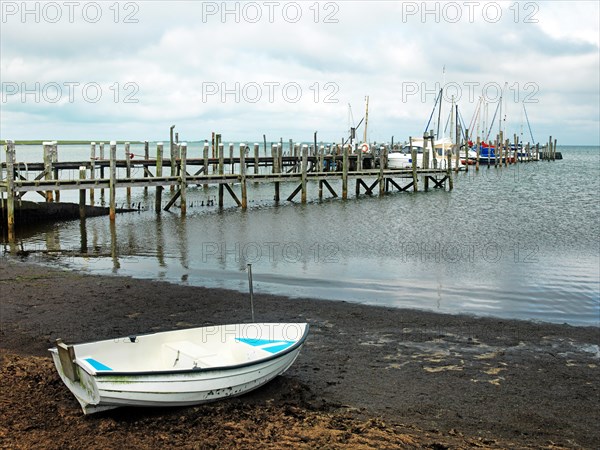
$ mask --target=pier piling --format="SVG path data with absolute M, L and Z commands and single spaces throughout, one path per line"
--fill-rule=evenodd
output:
M 155 170 L 157 179 L 158 178 L 162 177 L 163 157 L 163 143 L 158 141 L 157 146 L 156 168 Z M 162 194 L 163 186 L 157 184 L 156 188 L 155 201 L 155 209 L 156 213 L 160 213 L 161 209 L 162 198 Z
M 116 215 L 116 155 L 117 145 L 115 141 L 110 141 L 110 171 L 109 194 L 109 202 L 110 214 L 109 212 L 110 221 L 115 221 Z

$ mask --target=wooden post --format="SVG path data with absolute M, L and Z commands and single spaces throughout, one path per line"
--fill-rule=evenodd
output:
M 429 169 L 429 134 L 425 131 L 423 138 L 423 143 L 424 145 L 423 150 L 422 165 L 422 169 Z M 424 175 L 424 189 L 427 193 L 429 185 L 428 175 Z
M 144 141 L 144 160 L 147 161 L 149 160 L 149 143 L 148 141 Z M 145 163 L 144 166 L 144 178 L 148 177 L 148 167 Z M 144 188 L 144 197 L 147 197 L 148 192 L 148 188 L 146 185 Z
M 187 183 L 187 175 L 186 171 L 187 169 L 187 143 L 181 143 L 180 168 L 180 196 L 181 212 L 182 216 L 185 216 L 187 212 L 187 201 L 186 197 Z
M 447 158 L 447 175 L 449 183 L 449 191 L 453 190 L 453 182 L 451 164 L 452 148 L 452 146 L 450 150 L 446 150 L 447 154 L 446 156 Z
M 218 174 L 223 176 L 224 172 L 224 145 L 223 143 L 219 143 L 217 148 L 218 150 Z M 230 143 L 230 147 L 234 146 Z
M 205 142 L 203 148 L 203 165 L 204 171 L 203 176 L 206 177 L 209 175 L 209 165 L 208 161 L 209 155 L 208 157 L 209 150 L 209 146 L 208 142 Z M 206 189 L 208 188 L 208 184 L 205 183 L 203 186 L 205 190 Z
M 324 160 L 325 148 L 322 144 L 319 148 L 318 159 L 318 168 L 317 172 L 324 172 Z
M 158 141 L 157 146 L 156 169 L 155 177 L 159 178 L 162 177 L 163 159 L 163 143 Z M 162 199 L 162 194 L 163 186 L 157 184 L 156 188 L 155 205 L 155 209 L 156 213 L 160 213 L 162 208 L 161 209 Z
M 240 171 L 241 193 L 242 198 L 241 203 L 242 210 L 247 210 L 247 194 L 246 171 L 246 165 L 245 161 L 246 151 L 246 146 L 243 142 L 240 145 Z
M 233 163 L 234 155 L 234 145 L 235 144 L 231 143 L 229 145 L 229 155 L 230 169 L 230 173 L 232 174 L 236 173 L 234 171 L 234 161 Z
M 52 170 L 52 142 L 43 142 L 43 152 L 44 164 L 45 180 L 49 181 L 52 180 L 53 171 Z M 46 202 L 53 202 L 53 192 L 50 188 L 46 192 Z
M 218 158 L 219 148 L 220 143 L 221 145 L 221 135 L 219 134 L 214 134 L 213 142 L 212 157 L 214 158 Z M 218 164 L 213 164 L 213 173 L 218 173 Z
M 79 211 L 80 219 L 85 219 L 86 215 L 86 193 L 85 189 L 79 189 Z M 82 181 L 86 179 L 86 166 L 79 166 L 79 180 Z
M 273 160 L 273 164 L 272 169 L 274 174 L 280 174 L 279 161 L 279 147 L 277 144 L 273 144 L 272 149 Z M 274 199 L 277 204 L 280 200 L 280 184 L 277 180 L 274 184 L 275 192 Z
M 494 162 L 494 167 L 498 167 L 499 162 L 503 161 L 502 160 L 502 130 L 498 135 L 498 143 L 494 149 L 494 157 L 495 155 Z
M 301 175 L 301 182 L 302 188 L 301 197 L 301 201 L 304 205 L 307 200 L 307 176 L 308 154 L 308 146 L 303 144 L 302 149 Z
M 51 146 L 51 158 L 53 169 L 54 175 L 54 179 L 57 180 L 59 179 L 59 172 L 55 165 L 58 161 L 58 150 L 57 141 L 52 141 Z M 54 198 L 56 202 L 60 202 L 60 190 L 56 190 L 54 193 Z
M 176 155 L 174 140 L 174 131 L 175 125 L 170 126 L 170 161 L 171 171 L 170 175 L 173 177 L 176 176 Z M 174 185 L 170 185 L 170 191 L 174 193 Z
M 15 229 L 15 206 L 14 199 L 15 195 L 14 174 L 15 152 L 14 142 L 11 140 L 6 140 L 6 160 L 7 182 L 7 222 L 8 242 L 14 244 L 16 240 Z
M 110 141 L 110 171 L 109 194 L 109 206 L 110 210 L 109 214 L 110 220 L 114 222 L 116 218 L 116 154 L 117 146 L 116 141 Z
M 455 166 L 454 168 L 455 172 L 458 172 L 460 167 L 460 157 L 461 143 L 460 145 L 461 140 L 459 136 L 457 135 L 456 139 L 456 143 L 454 147 L 455 153 L 454 152 L 455 162 Z M 465 158 L 467 158 L 468 154 L 468 140 L 466 140 L 465 143 Z M 468 164 L 468 160 L 464 161 Z
M 131 178 L 131 164 L 130 143 L 125 141 L 124 148 L 125 157 L 126 165 L 126 178 Z M 131 187 L 128 186 L 126 189 L 126 203 L 128 208 L 131 208 Z
M 356 151 L 357 155 L 357 163 L 356 170 L 358 171 L 362 171 L 363 167 L 363 154 L 362 149 L 358 148 Z
M 553 148 L 552 160 L 554 161 L 556 158 L 556 153 L 557 139 L 554 139 Z
M 105 159 L 104 150 L 104 143 L 100 142 L 98 146 L 99 148 L 99 160 L 102 161 Z M 100 188 L 100 202 L 101 206 L 105 206 L 105 201 L 104 188 Z M 105 179 L 105 172 L 104 165 L 100 165 L 100 179 Z
M 476 171 L 478 171 L 480 167 L 480 147 L 481 143 L 480 138 L 481 137 L 477 136 L 476 143 Z
M 299 148 L 299 144 L 294 144 L 292 139 L 289 139 L 289 150 L 290 156 L 294 156 L 293 168 L 293 172 L 297 174 L 300 168 L 298 162 L 300 149 Z
M 500 163 L 501 165 L 502 157 L 502 150 L 503 134 L 501 130 L 498 137 L 497 147 L 496 145 L 495 150 L 495 157 L 494 166 L 497 167 Z
M 413 192 L 417 192 L 418 191 L 418 187 L 417 164 L 417 152 L 416 148 L 413 147 L 412 141 L 412 137 L 409 137 L 409 149 L 411 156 L 412 173 L 413 181 Z
M 219 142 L 217 147 L 218 153 L 218 174 L 223 176 L 224 172 L 224 144 Z M 224 188 L 223 183 L 218 183 L 218 204 L 219 208 L 223 208 L 224 204 Z
M 259 172 L 259 147 L 260 147 L 258 143 L 254 143 L 254 174 L 258 174 Z
M 467 128 L 465 131 L 465 172 L 468 172 L 469 168 L 468 149 L 469 135 L 469 131 Z M 459 147 L 459 151 L 460 153 L 460 149 Z
M 278 166 L 278 169 L 279 173 L 283 173 L 284 172 L 283 167 L 283 146 L 282 142 L 281 142 L 277 144 Z
M 432 150 L 432 158 L 433 169 L 438 169 L 437 151 L 435 147 L 435 142 L 433 133 L 430 133 L 431 144 Z M 442 149 L 444 145 L 442 143 Z
M 507 167 L 510 161 L 510 140 L 506 138 L 505 143 L 504 151 L 505 157 L 505 167 Z
M 96 146 L 95 142 L 91 142 L 90 157 L 90 179 L 94 180 L 95 178 L 95 170 L 96 150 Z M 90 191 L 90 205 L 94 207 L 95 200 L 94 195 L 95 197 L 95 193 L 93 188 L 91 188 Z
M 342 151 L 343 151 L 342 162 L 342 198 L 347 200 L 348 192 L 348 165 L 349 159 L 349 145 L 344 145 Z
M 384 145 L 384 147 L 381 153 L 380 151 L 379 162 L 379 196 L 383 196 L 385 192 L 385 185 L 384 170 L 386 165 L 387 155 L 387 149 Z

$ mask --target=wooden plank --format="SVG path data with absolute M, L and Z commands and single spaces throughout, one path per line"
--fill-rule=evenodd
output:
M 224 183 L 223 185 L 224 187 L 234 200 L 236 203 L 238 207 L 241 207 L 242 206 L 242 202 L 240 201 L 235 193 L 228 183 Z
M 67 378 L 74 382 L 79 381 L 79 377 L 77 368 L 75 362 L 75 358 L 76 358 L 73 346 L 69 346 L 63 343 L 61 339 L 56 339 L 56 346 L 63 373 Z

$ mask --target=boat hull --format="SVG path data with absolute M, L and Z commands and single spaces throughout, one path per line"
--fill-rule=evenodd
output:
M 66 377 L 57 354 L 52 355 L 60 377 L 79 402 L 85 414 L 89 414 L 123 406 L 153 407 L 176 406 L 188 406 L 211 402 L 224 398 L 242 395 L 267 383 L 287 370 L 299 355 L 299 348 L 277 359 L 239 369 L 210 371 L 194 373 L 165 375 L 144 375 L 134 376 L 120 375 L 99 377 L 90 375 L 82 369 L 78 369 L 79 381 L 75 382 Z
M 89 414 L 123 406 L 150 407 L 165 407 L 197 405 L 244 394 L 265 384 L 286 371 L 298 357 L 308 330 L 307 325 L 304 334 L 300 340 L 284 351 L 276 352 L 271 356 L 245 363 L 219 367 L 197 368 L 186 370 L 135 372 L 131 373 L 104 371 L 93 372 L 78 364 L 73 364 L 71 368 L 76 376 L 70 375 L 62 364 L 67 364 L 56 349 L 50 349 L 53 360 L 60 377 L 79 402 L 85 414 Z M 259 351 L 259 347 L 250 347 L 249 354 Z M 263 344 L 259 339 L 254 345 Z

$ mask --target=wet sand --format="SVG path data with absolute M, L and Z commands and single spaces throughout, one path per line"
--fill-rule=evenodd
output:
M 237 292 L 118 277 L 93 276 L 0 258 L 0 448 L 171 448 L 277 448 L 286 447 L 323 448 L 384 448 L 415 447 L 448 448 L 482 447 L 487 448 L 600 448 L 600 395 L 600 328 L 442 314 L 309 299 L 292 299 L 255 293 L 256 321 L 305 321 L 311 324 L 311 333 L 299 358 L 287 372 L 264 387 L 241 397 L 190 408 L 146 409 L 124 408 L 84 417 L 76 401 L 57 376 L 47 350 L 58 336 L 71 343 L 203 325 L 243 322 L 250 320 L 248 296 Z

